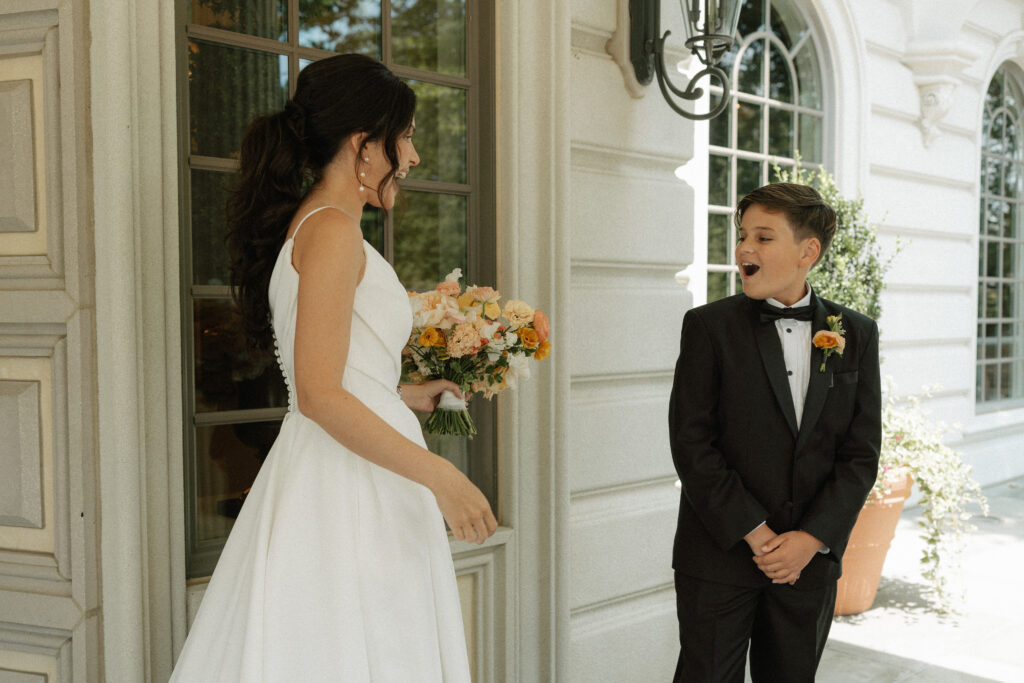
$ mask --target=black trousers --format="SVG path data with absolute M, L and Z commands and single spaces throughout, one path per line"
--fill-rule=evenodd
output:
M 748 646 L 750 651 L 751 678 L 756 683 L 770 682 L 789 683 L 813 682 L 831 625 L 836 595 L 836 581 L 829 581 L 824 587 L 813 589 L 798 589 L 786 584 L 768 584 L 757 588 L 732 586 L 698 579 L 675 572 L 675 581 L 681 648 L 674 679 L 674 683 L 743 683 Z

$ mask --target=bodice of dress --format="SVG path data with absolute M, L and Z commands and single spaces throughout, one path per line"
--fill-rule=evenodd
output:
M 346 359 L 342 385 L 365 402 L 370 404 L 397 399 L 396 389 L 401 376 L 401 352 L 408 340 L 412 325 L 412 316 L 407 294 L 390 264 L 368 243 L 363 241 L 366 263 L 363 276 L 356 289 L 348 355 Z M 289 411 L 297 411 L 294 354 L 299 276 L 292 263 L 293 239 L 288 239 L 282 247 L 269 284 L 269 296 L 276 350 L 289 393 Z

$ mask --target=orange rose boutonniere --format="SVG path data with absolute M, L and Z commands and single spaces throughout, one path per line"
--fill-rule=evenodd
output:
M 823 350 L 824 356 L 818 372 L 824 372 L 826 363 L 832 353 L 837 353 L 841 356 L 845 348 L 845 329 L 842 327 L 841 314 L 827 317 L 828 330 L 821 330 L 816 333 L 812 340 L 813 346 Z

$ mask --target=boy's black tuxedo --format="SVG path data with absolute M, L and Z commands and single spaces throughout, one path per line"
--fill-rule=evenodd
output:
M 859 512 L 876 477 L 881 437 L 881 407 L 877 325 L 869 318 L 812 294 L 811 334 L 828 329 L 826 316 L 842 314 L 846 343 L 843 355 L 832 353 L 819 373 L 824 353 L 815 347 L 810 354 L 810 376 L 799 430 L 777 325 L 760 317 L 761 302 L 740 294 L 686 312 L 669 411 L 670 442 L 675 466 L 683 484 L 673 556 L 682 648 L 674 681 L 741 681 L 749 642 L 752 680 L 812 681 L 830 626 L 842 555 Z M 830 549 L 814 555 L 793 586 L 772 584 L 756 564 L 744 537 L 764 521 L 776 533 L 803 529 Z
M 840 576 L 840 561 L 855 520 L 875 479 L 881 439 L 881 407 L 877 326 L 870 318 L 812 294 L 812 334 L 827 329 L 826 316 L 842 314 L 846 344 L 843 356 L 833 352 L 820 373 L 823 352 L 815 347 L 810 355 L 811 371 L 800 428 L 798 429 L 776 324 L 759 320 L 761 302 L 739 294 L 686 312 L 669 411 L 670 441 L 675 466 L 683 485 L 672 567 L 689 576 L 741 586 L 757 586 L 770 582 L 752 561 L 752 553 L 743 538 L 764 520 L 776 534 L 802 528 L 831 550 L 815 557 L 802 573 L 795 587 L 819 586 Z

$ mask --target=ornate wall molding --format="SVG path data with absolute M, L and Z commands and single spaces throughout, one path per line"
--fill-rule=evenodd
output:
M 951 45 L 947 42 L 911 42 L 904 54 L 901 62 L 913 72 L 913 80 L 918 89 L 920 101 L 920 115 L 917 122 L 921 129 L 924 145 L 929 148 L 940 134 L 939 124 L 949 112 L 957 86 L 962 82 L 961 76 L 981 55 L 967 46 Z

